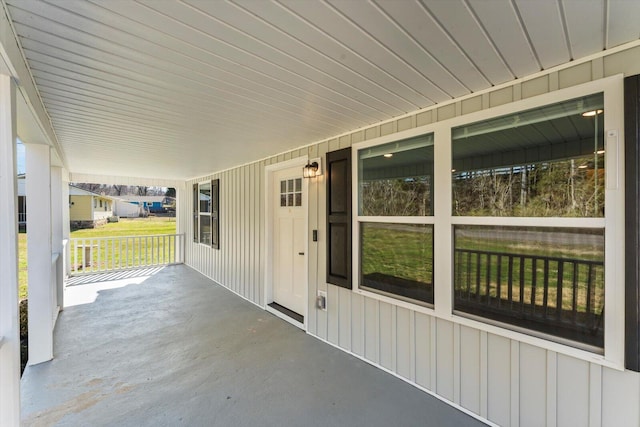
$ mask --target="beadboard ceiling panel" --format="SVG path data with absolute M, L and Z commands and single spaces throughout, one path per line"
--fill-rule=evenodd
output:
M 5 5 L 39 94 L 50 119 L 69 170 L 74 173 L 152 178 L 185 179 L 242 164 L 456 98 L 640 38 L 640 2 L 628 0 L 320 0 L 316 1 L 282 0 L 263 1 L 245 0 L 0 0 Z
M 518 0 L 516 3 L 534 50 L 538 57 L 543 68 L 549 68 L 569 61 L 571 57 L 567 43 L 565 33 L 565 28 L 560 11 L 561 4 L 557 2 L 539 2 L 528 0 Z

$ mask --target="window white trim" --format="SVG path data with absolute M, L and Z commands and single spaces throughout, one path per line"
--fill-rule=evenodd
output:
M 365 296 L 464 325 L 619 370 L 624 369 L 624 148 L 623 75 L 616 75 L 591 82 L 503 105 L 352 145 L 352 201 L 354 208 L 352 238 L 354 292 Z M 604 93 L 605 120 L 604 124 L 606 157 L 605 218 L 567 218 L 465 217 L 451 215 L 452 194 L 451 157 L 452 150 L 451 129 L 459 126 L 600 92 Z M 604 355 L 580 349 L 564 343 L 555 337 L 547 339 L 527 334 L 526 330 L 510 329 L 453 314 L 453 282 L 452 278 L 453 264 L 453 224 L 485 225 L 494 223 L 510 226 L 533 226 L 579 228 L 605 228 L 605 312 Z M 368 217 L 359 215 L 358 150 L 369 147 L 434 132 L 434 217 Z M 360 267 L 360 222 L 390 222 L 416 224 L 434 224 L 434 309 L 419 304 L 368 291 L 359 287 Z

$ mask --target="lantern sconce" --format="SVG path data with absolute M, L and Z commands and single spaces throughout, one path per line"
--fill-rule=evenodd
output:
M 322 173 L 320 161 L 320 159 L 312 159 L 314 160 L 308 162 L 303 168 L 303 177 L 306 178 L 313 178 L 321 175 Z

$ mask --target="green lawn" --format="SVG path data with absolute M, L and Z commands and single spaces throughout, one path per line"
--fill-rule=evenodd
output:
M 119 222 L 109 223 L 96 229 L 85 229 L 73 231 L 70 237 L 75 238 L 103 237 L 124 236 L 133 236 L 163 234 L 174 234 L 176 231 L 176 225 L 175 218 L 161 217 L 150 217 L 146 218 L 137 218 L 133 219 L 121 218 Z
M 19 248 L 18 246 L 19 269 L 19 299 L 21 300 L 27 297 L 27 233 L 19 233 L 18 240 Z
M 432 233 L 430 227 L 412 225 L 363 223 L 361 242 L 362 247 L 361 262 L 363 275 L 378 273 L 384 275 L 430 284 L 433 276 Z M 531 242 L 527 243 L 521 239 L 511 241 L 503 238 L 497 238 L 489 234 L 483 238 L 456 238 L 456 249 L 467 249 L 524 255 L 528 256 L 523 265 L 524 288 L 523 293 L 524 301 L 530 303 L 535 288 L 535 304 L 542 305 L 544 301 L 544 262 L 540 259 L 536 264 L 536 283 L 533 287 L 534 270 L 531 256 L 601 261 L 603 254 L 595 248 L 570 242 L 566 245 Z M 471 291 L 475 293 L 475 281 L 478 276 L 481 282 L 480 294 L 507 298 L 509 274 L 508 258 L 504 256 L 498 267 L 498 256 L 492 256 L 490 263 L 484 254 L 479 260 L 473 253 L 467 266 L 466 257 L 456 257 L 454 283 L 455 291 L 465 291 L 467 279 L 471 282 Z M 574 275 L 573 262 L 563 262 L 562 283 L 562 307 L 569 310 L 576 304 L 578 311 L 585 311 L 590 297 L 591 311 L 600 312 L 604 302 L 604 266 L 593 266 L 591 295 L 588 291 L 589 272 L 587 264 L 580 264 L 576 272 L 577 287 L 575 296 L 572 286 Z M 557 299 L 559 261 L 550 260 L 549 266 L 547 301 L 548 307 L 555 307 Z M 514 283 L 513 300 L 518 302 L 520 295 L 519 281 L 520 259 L 515 257 L 511 279 Z M 491 269 L 489 290 L 486 285 L 487 269 Z M 501 285 L 498 292 L 497 277 L 500 277 Z
M 143 236 L 165 234 L 176 234 L 176 225 L 175 218 L 157 217 L 150 217 L 149 218 L 121 219 L 116 223 L 109 223 L 101 227 L 94 229 L 86 229 L 73 231 L 70 236 L 72 238 L 94 238 L 120 236 Z M 22 299 L 27 296 L 27 233 L 19 233 L 19 298 Z M 72 262 L 75 262 L 74 258 L 72 254 Z

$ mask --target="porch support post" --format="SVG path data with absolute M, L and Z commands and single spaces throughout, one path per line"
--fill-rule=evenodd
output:
M 0 411 L 0 426 L 18 426 L 20 422 L 20 347 L 18 305 L 18 242 L 17 209 L 16 124 L 15 84 L 9 76 L 0 74 L 0 270 Z
M 184 196 L 184 183 L 180 186 L 176 185 L 175 190 L 176 205 L 175 209 L 176 221 L 176 234 L 183 235 L 178 241 L 178 243 L 176 246 L 176 263 L 185 263 L 184 254 L 184 250 L 186 239 L 186 235 L 184 235 L 187 228 L 183 222 L 187 216 L 183 215 L 183 207 L 182 205 L 186 200 Z
M 51 155 L 49 146 L 40 144 L 25 144 L 26 150 L 26 174 L 27 222 L 28 269 L 29 303 L 28 318 L 29 328 L 29 364 L 33 365 L 53 359 L 53 352 L 54 300 L 56 296 L 52 284 L 52 239 L 51 166 Z
M 62 196 L 62 238 L 66 243 L 63 248 L 63 278 L 67 278 L 71 270 L 70 243 L 69 241 L 70 237 L 70 221 L 69 198 L 69 175 L 67 171 L 63 169 L 62 190 L 61 188 Z M 59 300 L 60 307 L 64 307 L 63 300 Z
M 51 209 L 52 243 L 52 262 L 55 257 L 55 266 L 51 272 L 56 276 L 51 278 L 55 281 L 56 287 L 55 291 L 56 293 L 55 302 L 57 309 L 61 311 L 63 307 L 64 264 L 63 243 L 63 176 L 61 167 L 51 167 Z

